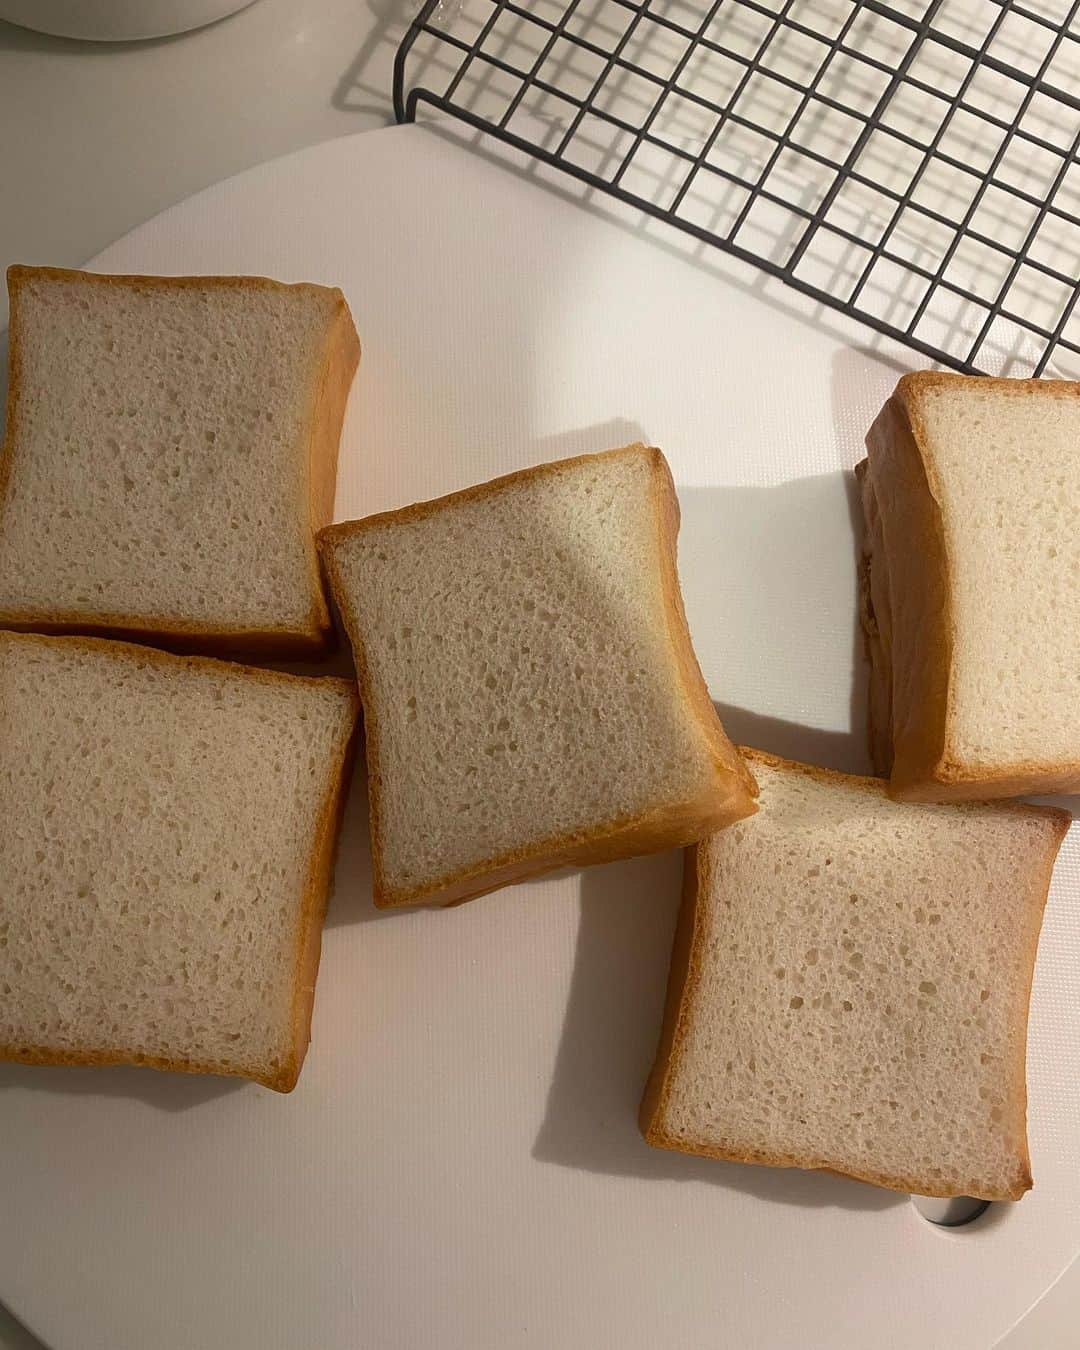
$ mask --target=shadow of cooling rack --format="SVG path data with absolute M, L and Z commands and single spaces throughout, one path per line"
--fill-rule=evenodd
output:
M 813 298 L 955 369 L 1022 375 L 1080 374 L 1080 0 L 756 0 L 426 0 L 398 49 L 393 73 L 397 120 L 413 122 L 424 107 L 446 114 L 760 269 Z

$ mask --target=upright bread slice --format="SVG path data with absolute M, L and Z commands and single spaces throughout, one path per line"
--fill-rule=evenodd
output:
M 130 636 L 181 649 L 301 656 L 322 653 L 332 632 L 313 538 L 332 517 L 339 432 L 360 345 L 341 291 L 250 277 L 115 277 L 46 268 L 13 267 L 7 272 L 11 304 L 7 431 L 0 462 L 0 627 Z
M 870 430 L 864 482 L 872 627 L 884 641 L 872 642 L 875 768 L 890 773 L 893 795 L 914 800 L 941 800 L 1080 790 L 1080 481 L 1080 385 L 1061 382 L 989 379 L 925 372 L 904 377 Z
M 721 727 L 698 668 L 686 627 L 675 565 L 678 507 L 669 471 L 660 451 L 638 446 L 544 465 L 433 501 L 325 530 L 319 541 L 334 593 L 353 645 L 365 711 L 376 905 L 459 902 L 556 866 L 598 862 L 687 843 L 754 811 L 754 782 Z
M 43 1064 L 137 1063 L 158 1068 L 241 1075 L 286 1092 L 294 1086 L 305 1054 L 346 757 L 359 706 L 350 681 L 295 677 L 96 639 L 0 633 L 0 1058 Z
M 849 776 L 747 751 L 762 794 L 760 814 L 690 849 L 661 1043 L 641 1109 L 641 1128 L 651 1144 L 736 1161 L 826 1169 L 896 1189 L 928 1195 L 1018 1198 L 1031 1184 L 1026 1131 L 1025 1051 L 1028 1004 L 1038 936 L 1054 859 L 1071 820 L 1065 811 L 1010 803 L 925 806 L 893 802 L 881 780 Z

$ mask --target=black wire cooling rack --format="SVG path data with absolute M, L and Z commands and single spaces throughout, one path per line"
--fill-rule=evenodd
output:
M 779 278 L 800 291 L 954 368 L 1043 375 L 1052 359 L 1063 373 L 1080 374 L 1080 160 L 1080 0 L 890 0 L 481 0 L 426 0 L 396 53 L 393 100 L 398 121 L 414 121 L 422 104 L 439 110 Z

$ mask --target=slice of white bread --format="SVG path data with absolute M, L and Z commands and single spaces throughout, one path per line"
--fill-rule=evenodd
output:
M 136 1063 L 158 1068 L 246 1076 L 283 1092 L 294 1087 L 306 1051 L 323 921 L 349 745 L 359 708 L 352 681 L 291 676 L 98 639 L 0 633 L 0 1059 L 39 1064 Z
M 989 379 L 924 372 L 903 377 L 871 429 L 863 483 L 870 604 L 864 606 L 870 638 L 872 742 L 876 770 L 890 773 L 893 795 L 914 800 L 944 800 L 1080 790 L 1080 478 L 1080 385 L 1062 382 Z
M 745 750 L 760 786 L 760 813 L 689 850 L 661 1043 L 641 1108 L 642 1133 L 654 1145 L 738 1161 L 830 1170 L 891 1188 L 925 1195 L 1017 1198 L 1032 1184 L 1026 1134 L 1025 1052 L 1028 1005 L 1039 931 L 1054 860 L 1071 820 L 1065 811 L 1012 803 L 923 805 L 894 802 L 879 779 L 859 778 Z
M 693 655 L 674 561 L 679 508 L 667 464 L 659 450 L 638 445 L 529 469 L 450 496 L 323 530 L 319 544 L 359 669 L 367 745 L 376 905 L 454 903 L 557 866 L 599 862 L 688 843 L 754 811 L 754 782 L 722 728 Z
M 0 627 L 127 636 L 182 650 L 289 657 L 320 655 L 332 634 L 313 535 L 332 518 L 340 428 L 360 349 L 348 306 L 339 290 L 246 277 L 124 277 L 18 266 L 10 268 L 10 374 L 5 445 L 0 453 Z

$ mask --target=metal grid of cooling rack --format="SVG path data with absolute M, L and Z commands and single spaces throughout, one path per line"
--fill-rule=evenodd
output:
M 700 0 L 426 0 L 396 54 L 393 97 L 398 121 L 412 121 L 426 104 L 763 270 L 804 293 L 956 369 L 1042 375 L 1053 361 L 1064 374 L 1080 372 L 1080 43 L 1079 0 Z

